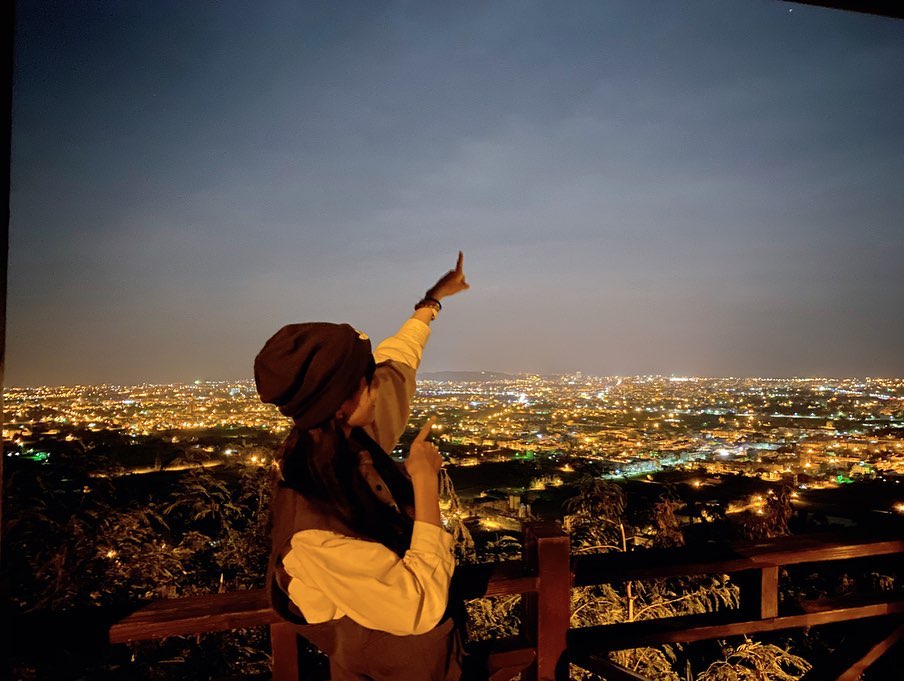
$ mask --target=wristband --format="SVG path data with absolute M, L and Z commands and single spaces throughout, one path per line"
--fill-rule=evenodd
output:
M 440 301 L 430 296 L 426 296 L 416 303 L 414 309 L 417 310 L 424 308 L 430 308 L 432 312 L 432 319 L 435 319 L 438 313 L 442 308 Z

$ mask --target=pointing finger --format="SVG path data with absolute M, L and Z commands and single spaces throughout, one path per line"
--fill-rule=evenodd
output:
M 456 272 L 461 273 L 463 268 L 463 252 L 459 250 L 458 257 L 456 268 Z
M 430 432 L 433 425 L 436 420 L 436 416 L 431 416 L 426 422 L 418 434 L 415 438 L 415 442 L 421 441 L 425 441 Z

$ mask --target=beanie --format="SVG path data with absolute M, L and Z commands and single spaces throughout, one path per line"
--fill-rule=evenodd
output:
M 276 405 L 283 414 L 292 418 L 300 428 L 312 428 L 328 420 L 357 389 L 372 360 L 371 344 L 367 336 L 347 324 L 313 322 L 284 326 L 266 342 L 254 360 L 254 373 L 257 390 L 262 402 Z

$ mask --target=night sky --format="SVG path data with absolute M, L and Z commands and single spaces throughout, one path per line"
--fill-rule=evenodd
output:
M 424 369 L 726 376 L 904 376 L 904 21 L 766 0 L 575 2 L 196 2 L 62 2 L 18 2 L 14 84 L 7 385 L 161 382 L 249 378 L 256 351 L 281 324 L 310 320 L 349 321 L 377 340 L 393 331 L 462 248 L 471 290 L 445 302 L 427 352 Z

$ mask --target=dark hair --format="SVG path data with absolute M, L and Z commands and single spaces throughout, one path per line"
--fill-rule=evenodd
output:
M 359 470 L 358 453 L 359 449 L 368 449 L 376 467 L 400 508 L 413 507 L 413 489 L 410 482 L 401 472 L 395 463 L 362 429 L 354 429 L 350 440 L 334 419 L 319 427 L 308 430 L 295 428 L 283 446 L 279 460 L 282 476 L 282 484 L 298 492 L 322 511 L 335 517 L 355 533 L 385 545 L 401 557 L 410 545 L 413 520 L 404 511 L 396 512 L 377 497 Z
M 364 377 L 368 385 L 372 383 L 376 368 L 376 364 L 372 355 L 365 369 Z

